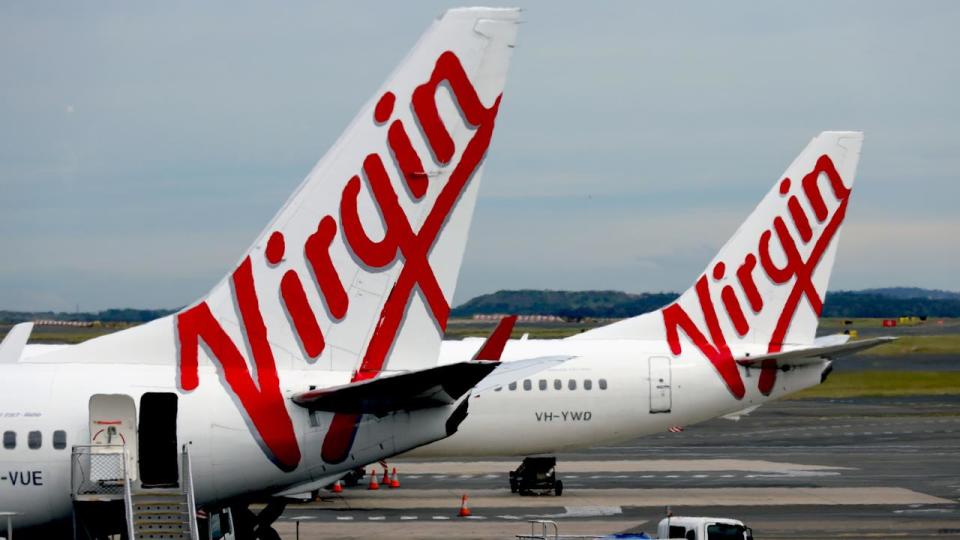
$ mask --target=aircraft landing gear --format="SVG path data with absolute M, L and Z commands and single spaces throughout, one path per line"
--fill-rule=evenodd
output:
M 563 492 L 563 482 L 556 478 L 556 457 L 549 457 L 527 457 L 517 469 L 509 473 L 509 480 L 511 492 L 526 495 L 536 494 L 545 495 L 552 492 L 557 496 L 561 496 Z
M 282 540 L 272 525 L 283 512 L 287 503 L 285 500 L 273 499 L 267 505 L 259 514 L 254 514 L 248 507 L 242 506 L 231 507 L 231 512 L 235 529 L 235 540 Z

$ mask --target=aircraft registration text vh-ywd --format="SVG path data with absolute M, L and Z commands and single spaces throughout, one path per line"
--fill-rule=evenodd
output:
M 228 275 L 204 297 L 174 315 L 71 347 L 23 352 L 29 327 L 13 331 L 0 348 L 1 371 L 5 389 L 0 398 L 4 449 L 0 450 L 0 511 L 17 512 L 17 528 L 69 519 L 78 506 L 93 516 L 111 494 L 136 501 L 156 490 L 189 490 L 187 503 L 212 509 L 291 489 L 309 492 L 350 470 L 451 435 L 468 413 L 468 393 L 497 366 L 471 360 L 439 366 L 437 360 L 477 196 L 481 172 L 495 126 L 518 25 L 519 9 L 453 9 L 439 17 L 285 204 Z M 87 526 L 106 529 L 111 521 L 101 514 Z

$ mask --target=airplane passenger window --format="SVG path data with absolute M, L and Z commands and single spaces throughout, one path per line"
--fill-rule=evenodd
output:
M 42 442 L 42 436 L 40 431 L 29 431 L 28 434 L 28 447 L 31 449 L 40 449 Z
M 583 386 L 584 390 L 591 390 L 592 388 L 592 380 L 586 378 L 583 382 Z
M 6 431 L 3 435 L 3 445 L 5 449 L 15 449 L 16 445 L 16 432 L 12 431 Z
M 528 379 L 527 379 L 523 381 L 523 387 L 525 391 L 528 391 L 532 389 L 532 382 Z
M 600 378 L 598 382 L 600 391 L 601 390 L 606 390 L 607 388 L 607 383 L 606 379 L 605 379 Z
M 547 384 L 547 380 L 543 379 L 539 379 L 539 387 L 540 391 L 547 390 L 548 385 Z
M 510 391 L 515 391 L 517 388 L 517 384 L 516 382 L 513 382 L 509 383 L 508 387 Z
M 557 390 L 562 390 L 562 381 L 559 379 L 555 379 L 554 382 L 554 389 Z
M 53 447 L 56 449 L 61 450 L 66 448 L 67 441 L 66 432 L 62 430 L 58 430 L 53 432 Z
M 569 379 L 568 384 L 569 391 L 570 390 L 576 390 L 577 386 L 576 380 L 574 379 Z
M 502 386 L 497 386 L 494 390 L 495 392 L 499 392 L 502 391 Z

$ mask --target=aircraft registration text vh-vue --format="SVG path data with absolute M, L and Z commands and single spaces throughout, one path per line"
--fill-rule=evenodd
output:
M 0 511 L 18 512 L 17 524 L 29 527 L 88 513 L 93 538 L 116 526 L 144 538 L 153 527 L 133 513 L 149 506 L 151 493 L 184 492 L 184 520 L 193 521 L 194 509 L 235 508 L 236 526 L 265 539 L 283 504 L 270 505 L 256 517 L 244 508 L 250 500 L 318 489 L 358 467 L 398 454 L 463 456 L 480 454 L 527 455 L 629 438 L 748 409 L 824 381 L 834 357 L 878 344 L 880 339 L 846 343 L 846 336 L 814 337 L 851 192 L 862 139 L 858 132 L 824 132 L 809 144 L 688 291 L 669 307 L 562 340 L 509 340 L 510 325 L 501 326 L 489 340 L 442 341 L 486 156 L 497 116 L 519 16 L 515 9 L 470 8 L 447 11 L 428 29 L 405 60 L 312 171 L 231 272 L 203 298 L 174 315 L 70 347 L 25 346 L 30 327 L 16 327 L 0 346 L 0 369 L 8 390 L 0 396 L 4 448 L 0 452 Z M 97 504 L 118 498 L 126 516 L 111 521 Z

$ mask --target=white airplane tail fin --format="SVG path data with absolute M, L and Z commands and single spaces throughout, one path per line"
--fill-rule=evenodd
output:
M 186 363 L 196 357 L 197 342 L 202 339 L 215 353 L 228 334 L 237 344 L 247 338 L 256 357 L 258 344 L 321 368 L 358 372 L 361 378 L 374 376 L 383 369 L 404 370 L 435 365 L 442 333 L 446 324 L 476 200 L 481 171 L 495 123 L 517 28 L 518 9 L 452 9 L 438 18 L 264 230 L 233 271 L 205 297 L 176 316 L 182 357 Z
M 175 315 L 78 345 L 67 351 L 45 355 L 44 360 L 176 364 L 176 383 L 185 395 L 202 385 L 221 385 L 233 398 L 266 455 L 285 472 L 299 466 L 301 454 L 280 382 L 281 369 L 324 369 L 350 373 L 351 383 L 372 379 L 385 371 L 422 370 L 436 365 L 476 200 L 481 172 L 495 125 L 519 19 L 519 9 L 462 8 L 450 10 L 439 17 L 315 167 L 232 270 L 208 295 Z M 359 419 L 352 415 L 337 415 L 326 435 L 323 456 L 330 462 L 342 462 L 357 432 Z M 204 373 L 199 366 L 214 366 L 220 380 Z
M 625 320 L 578 335 L 575 339 L 638 339 L 667 340 L 674 354 L 692 345 L 712 359 L 735 393 L 742 395 L 742 385 L 733 384 L 737 366 L 726 359 L 731 345 L 762 345 L 766 352 L 777 352 L 787 346 L 813 343 L 837 249 L 840 229 L 845 217 L 863 137 L 861 132 L 825 132 L 817 136 L 793 162 L 753 212 L 722 248 L 693 286 L 674 303 L 658 311 Z

